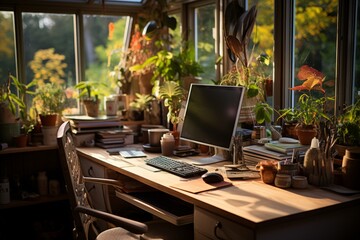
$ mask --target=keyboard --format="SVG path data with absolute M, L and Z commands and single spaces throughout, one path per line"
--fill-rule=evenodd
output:
M 168 157 L 163 156 L 160 156 L 145 160 L 146 164 L 160 169 L 181 177 L 188 178 L 196 176 L 200 176 L 208 171 L 207 170 L 207 169 L 193 165 L 188 163 L 175 160 Z

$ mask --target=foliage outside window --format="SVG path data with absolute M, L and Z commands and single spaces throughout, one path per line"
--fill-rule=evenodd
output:
M 67 96 L 66 103 L 62 108 L 66 108 L 64 113 L 78 113 L 78 108 L 73 89 L 73 87 L 76 83 L 75 74 L 76 70 L 75 61 L 74 26 L 74 15 L 70 14 L 29 13 L 22 13 L 24 46 L 24 55 L 26 64 L 26 79 L 21 80 L 28 83 L 35 79 L 41 86 L 43 82 L 59 85 L 64 93 L 65 90 Z M 27 105 L 32 104 L 32 99 L 27 99 Z
M 357 13 L 357 22 L 356 26 L 357 26 L 356 34 L 355 38 L 356 36 L 355 42 L 356 40 L 356 47 L 355 66 L 355 76 L 352 83 L 353 88 L 352 91 L 353 96 L 353 101 L 354 103 L 359 96 L 360 98 L 360 16 L 359 12 L 360 8 L 360 4 L 358 4 Z
M 216 81 L 215 62 L 216 64 L 215 41 L 215 36 L 214 38 L 215 30 L 215 14 L 216 8 L 215 4 L 210 4 L 212 5 L 208 5 L 196 8 L 194 13 L 195 15 L 194 38 L 195 50 L 196 58 L 195 60 L 199 62 L 202 67 L 204 71 L 199 75 L 202 77 L 202 81 L 206 83 L 211 83 L 212 81 Z
M 14 28 L 13 30 L 14 22 L 14 16 L 12 12 L 0 11 L 0 42 L 1 40 L 0 49 L 0 84 L 6 84 L 8 77 L 9 73 L 16 75 L 16 69 L 15 60 L 16 62 L 15 53 L 15 49 Z
M 324 81 L 323 86 L 326 92 L 327 96 L 335 96 L 335 81 L 336 59 L 336 47 L 337 25 L 337 16 L 338 0 L 321 0 L 319 1 L 297 0 L 295 9 L 296 13 L 295 18 L 295 50 L 294 54 L 295 64 L 295 72 L 297 72 L 299 67 L 306 64 L 322 72 L 327 77 Z M 294 97 L 294 105 L 301 94 L 295 92 Z M 299 85 L 301 83 L 295 78 L 292 85 L 293 86 Z
M 101 101 L 107 96 L 118 93 L 118 88 L 121 84 L 120 78 L 121 72 L 119 67 L 118 69 L 119 61 L 125 57 L 126 48 L 124 45 L 124 35 L 129 33 L 124 31 L 129 27 L 126 25 L 129 19 L 127 16 L 113 16 L 91 15 L 84 15 L 84 33 L 87 37 L 84 39 L 85 53 L 85 81 L 97 81 L 102 85 L 108 87 L 103 87 L 100 92 L 97 93 Z
M 63 62 L 65 58 L 65 56 L 54 52 L 54 49 L 48 49 L 44 50 L 40 50 L 36 52 L 33 60 L 29 64 L 34 74 L 33 80 L 36 84 L 35 96 L 33 100 L 33 105 L 36 111 L 36 113 L 45 115 L 54 114 L 61 114 L 64 109 L 65 105 L 65 81 L 64 79 L 65 75 L 65 71 L 67 64 Z

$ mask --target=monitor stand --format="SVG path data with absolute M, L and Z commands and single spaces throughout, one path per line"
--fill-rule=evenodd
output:
M 217 148 L 215 148 L 215 154 L 213 156 L 209 157 L 201 158 L 197 158 L 196 160 L 192 161 L 192 164 L 197 165 L 207 165 L 219 162 L 226 161 L 228 160 L 224 155 L 222 151 Z

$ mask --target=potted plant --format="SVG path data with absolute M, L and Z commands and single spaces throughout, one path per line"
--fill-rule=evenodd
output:
M 56 126 L 57 124 L 58 117 L 61 113 L 64 108 L 66 96 L 65 95 L 65 90 L 61 84 L 57 84 L 49 82 L 50 83 L 39 84 L 35 91 L 35 96 L 33 99 L 33 105 L 41 120 L 41 125 L 46 126 Z
M 228 73 L 227 73 L 221 78 L 220 85 L 227 85 L 244 86 L 246 93 L 243 99 L 242 107 L 240 113 L 239 122 L 254 122 L 255 107 L 258 102 L 266 103 L 266 96 L 272 96 L 272 81 L 268 73 L 271 73 L 271 68 L 267 68 L 270 64 L 270 57 L 265 54 L 259 54 L 258 58 L 253 58 L 255 46 L 250 47 L 251 39 L 251 35 L 256 21 L 257 13 L 256 5 L 252 6 L 249 10 L 245 10 L 237 1 L 231 1 L 227 6 L 225 12 L 225 41 L 228 48 L 228 55 L 230 59 L 234 64 Z
M 283 132 L 282 130 L 282 132 L 284 136 L 290 137 L 296 139 L 298 138 L 296 132 L 295 128 L 297 124 L 297 117 L 295 117 L 299 114 L 297 110 L 292 108 L 286 108 L 278 110 L 279 116 L 277 119 L 278 122 L 281 118 L 283 120 L 282 125 Z
M 331 121 L 326 111 L 326 102 L 335 100 L 333 98 L 325 96 L 325 91 L 322 87 L 322 84 L 325 79 L 325 77 L 322 73 L 315 69 L 307 65 L 303 65 L 298 72 L 297 77 L 300 81 L 303 81 L 303 83 L 290 89 L 296 91 L 306 91 L 305 93 L 301 94 L 295 107 L 296 111 L 296 119 L 297 121 L 296 130 L 298 138 L 301 144 L 305 145 L 309 145 L 313 137 L 317 136 L 320 126 L 321 121 Z M 314 95 L 314 91 L 318 91 L 322 96 L 318 97 Z
M 353 104 L 348 106 L 344 109 L 344 113 L 338 116 L 336 127 L 336 141 L 335 148 L 337 151 L 339 156 L 341 157 L 345 155 L 345 150 L 347 149 L 360 148 L 360 98 Z
M 177 129 L 177 126 L 181 119 L 180 118 L 179 114 L 182 106 L 182 102 L 184 97 L 184 92 L 183 90 L 177 82 L 171 81 L 166 81 L 168 82 L 164 82 L 164 84 L 160 86 L 159 93 L 160 98 L 164 100 L 164 106 L 168 108 L 167 118 L 168 122 L 172 124 L 172 133 L 175 139 L 175 145 L 177 146 L 179 143 L 179 133 Z
M 12 92 L 11 87 L 13 85 L 18 86 L 13 82 L 18 81 L 15 77 L 9 75 L 8 80 L 6 84 L 0 86 L 0 122 L 3 123 L 13 123 L 17 121 L 16 112 L 17 114 L 18 108 L 23 108 L 25 107 L 25 103 L 19 98 L 17 94 Z
M 34 94 L 30 89 L 35 83 L 31 82 L 27 84 L 22 83 L 13 75 L 9 74 L 8 80 L 5 85 L 0 86 L 0 115 L 1 137 L 1 141 L 10 142 L 13 137 L 20 135 L 22 129 L 29 127 L 29 129 L 33 129 L 31 125 L 24 121 L 28 121 L 27 108 L 25 102 L 25 98 L 27 94 Z M 12 91 L 11 86 L 15 87 L 16 93 Z M 24 126 L 20 127 L 22 123 Z
M 36 84 L 35 96 L 33 100 L 33 106 L 39 115 L 43 126 L 56 126 L 59 116 L 64 108 L 66 98 L 64 84 L 65 70 L 67 65 L 64 61 L 66 56 L 56 53 L 54 48 L 47 49 L 42 49 L 35 52 L 33 60 L 28 63 L 33 73 L 33 80 Z
M 136 97 L 129 105 L 129 107 L 127 115 L 130 120 L 138 121 L 143 120 L 144 120 L 144 117 L 145 111 L 150 111 L 151 103 L 153 101 L 154 97 L 150 95 L 146 94 L 135 93 Z
M 106 86 L 104 83 L 91 80 L 87 81 L 83 81 L 78 84 L 74 87 L 80 91 L 79 96 L 81 100 L 85 107 L 85 111 L 88 116 L 93 117 L 98 117 L 99 113 L 99 109 L 100 103 L 99 95 L 101 91 L 102 88 L 106 88 Z

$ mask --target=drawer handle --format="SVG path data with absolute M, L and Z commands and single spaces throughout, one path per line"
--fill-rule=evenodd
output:
M 93 177 L 93 174 L 92 173 L 94 172 L 92 166 L 88 169 L 88 175 L 91 177 Z
M 224 239 L 220 237 L 217 235 L 217 229 L 221 229 L 222 227 L 222 226 L 221 222 L 218 221 L 215 225 L 214 230 L 214 234 L 217 239 L 222 240 Z

